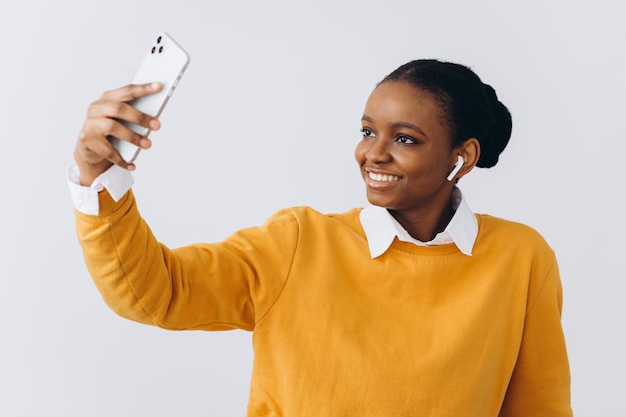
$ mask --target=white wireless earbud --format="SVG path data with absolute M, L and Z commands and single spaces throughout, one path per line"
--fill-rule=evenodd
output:
M 448 182 L 453 180 L 455 176 L 463 166 L 464 162 L 464 158 L 460 155 L 458 155 L 457 161 L 455 164 L 453 169 L 447 178 Z

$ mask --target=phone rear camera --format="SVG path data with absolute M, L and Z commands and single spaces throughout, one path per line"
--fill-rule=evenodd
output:
M 162 45 L 160 48 L 159 46 L 159 53 L 162 53 L 164 48 L 163 47 Z
M 160 35 L 157 40 L 157 44 L 161 43 L 162 38 Z
M 156 47 L 152 47 L 151 52 L 153 55 L 156 51 Z

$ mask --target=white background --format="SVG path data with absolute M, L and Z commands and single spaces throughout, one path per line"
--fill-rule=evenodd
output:
M 0 275 L 0 416 L 240 416 L 245 414 L 252 353 L 248 332 L 170 332 L 122 320 L 106 308 L 86 271 L 74 232 L 73 213 L 65 182 L 65 171 L 88 104 L 104 91 L 128 83 L 154 34 L 165 29 L 189 51 L 192 63 L 162 117 L 163 129 L 153 135 L 154 148 L 139 155 L 135 191 L 143 214 L 160 240 L 171 246 L 222 239 L 239 228 L 260 223 L 274 211 L 290 205 L 310 205 L 324 212 L 340 212 L 365 203 L 363 188 L 352 153 L 359 138 L 359 119 L 367 96 L 381 77 L 410 59 L 431 57 L 465 63 L 493 86 L 514 115 L 514 134 L 497 167 L 473 172 L 460 183 L 473 209 L 529 224 L 540 231 L 556 251 L 560 264 L 565 296 L 563 319 L 571 362 L 573 406 L 577 416 L 624 416 L 623 398 L 626 391 L 625 279 L 626 235 L 622 180 L 626 156 L 625 7 L 621 1 L 517 1 L 515 6 L 502 1 L 317 1 L 302 5 L 292 1 L 39 1 L 2 2 L 0 9 L 0 157 Z

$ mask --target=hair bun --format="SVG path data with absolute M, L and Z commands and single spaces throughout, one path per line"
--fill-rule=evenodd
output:
M 492 123 L 485 131 L 483 138 L 478 138 L 481 143 L 481 155 L 477 164 L 478 167 L 485 168 L 493 167 L 498 162 L 499 156 L 508 144 L 512 130 L 512 117 L 505 105 L 498 100 L 495 90 L 489 84 L 483 84 L 484 90 L 484 95 L 491 109 L 491 115 Z

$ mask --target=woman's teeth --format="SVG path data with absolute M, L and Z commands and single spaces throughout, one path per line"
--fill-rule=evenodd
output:
M 377 174 L 369 172 L 368 173 L 369 178 L 376 181 L 387 182 L 393 182 L 398 181 L 401 177 L 390 175 Z

